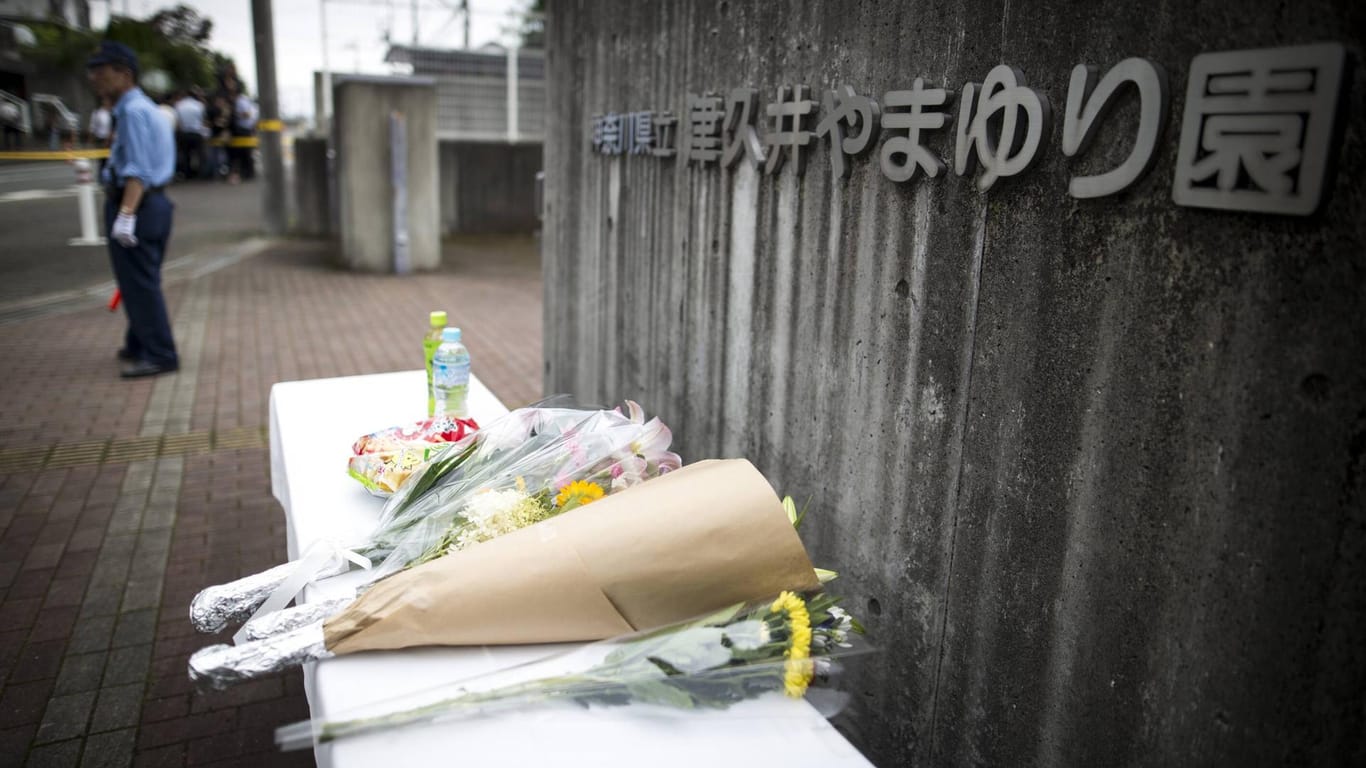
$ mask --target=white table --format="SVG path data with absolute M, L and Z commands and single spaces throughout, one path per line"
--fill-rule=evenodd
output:
M 361 735 L 316 749 L 318 766 L 342 768 L 392 768 L 420 764 L 472 766 L 591 765 L 708 768 L 715 765 L 829 768 L 870 765 L 812 706 L 776 695 L 742 703 L 725 711 L 646 716 L 636 707 L 597 709 L 546 708 L 458 722 Z M 346 543 L 365 535 L 377 520 L 383 502 L 346 475 L 346 459 L 357 436 L 419 419 L 425 415 L 425 373 L 418 371 L 279 383 L 270 391 L 271 489 L 286 511 L 289 555 L 292 560 L 318 540 L 331 539 Z M 313 717 L 340 717 L 359 704 L 383 700 L 522 663 L 564 650 L 565 646 L 505 646 L 486 648 L 435 648 L 352 655 L 305 665 L 305 686 Z M 508 411 L 479 380 L 471 378 L 470 413 L 481 425 Z M 356 579 L 342 576 L 306 589 L 305 602 L 351 594 Z

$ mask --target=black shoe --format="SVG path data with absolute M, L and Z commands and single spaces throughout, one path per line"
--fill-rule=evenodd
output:
M 125 348 L 120 348 L 116 354 L 117 359 L 124 362 L 131 362 L 138 359 L 136 355 Z
M 135 378 L 156 375 L 163 373 L 174 372 L 179 368 L 177 364 L 159 364 L 138 360 L 123 368 L 120 374 L 122 378 Z

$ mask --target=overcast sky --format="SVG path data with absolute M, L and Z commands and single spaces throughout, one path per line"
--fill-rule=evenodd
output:
M 326 7 L 328 65 L 333 71 L 377 73 L 390 73 L 391 67 L 384 63 L 386 31 L 394 42 L 409 44 L 413 39 L 413 3 L 409 0 L 274 0 L 275 53 L 280 104 L 282 114 L 312 116 L 312 72 L 322 69 L 323 55 L 320 9 Z M 250 0 L 110 0 L 91 2 L 93 26 L 103 28 L 111 5 L 115 13 L 143 18 L 158 10 L 184 2 L 214 21 L 210 46 L 231 56 L 252 93 L 257 93 Z M 458 48 L 463 45 L 463 20 L 458 10 L 460 0 L 416 0 L 420 45 Z M 471 47 L 510 39 L 504 30 L 514 23 L 512 15 L 529 6 L 528 0 L 471 0 Z

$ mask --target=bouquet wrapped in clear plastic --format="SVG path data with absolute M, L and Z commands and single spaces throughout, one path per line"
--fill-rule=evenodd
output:
M 364 581 L 368 584 L 405 569 L 564 512 L 679 467 L 679 456 L 667 450 L 673 436 L 658 418 L 647 421 L 638 405 L 629 402 L 626 415 L 616 410 L 587 411 L 562 408 L 525 408 L 514 411 L 491 425 L 445 447 L 412 474 L 384 506 L 378 525 L 366 540 L 342 549 L 307 553 L 299 560 L 226 584 L 205 588 L 191 602 L 191 620 L 199 631 L 215 633 L 231 622 L 242 621 L 263 606 L 260 618 L 283 607 L 307 581 L 343 573 L 355 563 L 369 569 Z M 320 609 L 316 607 L 301 611 L 313 620 Z
M 836 659 L 866 649 L 859 624 L 837 605 L 838 599 L 823 592 L 799 593 L 784 591 L 775 598 L 731 606 L 706 617 L 594 643 L 530 664 L 432 688 L 397 700 L 366 705 L 347 715 L 298 723 L 278 729 L 275 738 L 282 749 L 298 749 L 375 731 L 564 703 L 592 708 L 640 704 L 678 710 L 721 709 L 762 696 L 804 697 L 813 686 L 828 682 Z M 841 697 L 827 697 L 825 714 L 835 714 L 829 703 Z

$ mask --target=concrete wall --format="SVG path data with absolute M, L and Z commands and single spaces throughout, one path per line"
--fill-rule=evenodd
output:
M 385 272 L 393 270 L 393 186 L 391 182 L 390 116 L 395 110 L 405 115 L 407 134 L 407 218 L 410 258 L 413 269 L 432 269 L 440 265 L 440 245 L 435 90 L 431 81 L 417 78 L 352 77 L 335 85 L 333 101 L 336 154 L 336 177 L 342 266 L 360 271 Z
M 301 137 L 295 139 L 293 144 L 294 166 L 293 178 L 295 203 L 294 207 L 295 219 L 292 223 L 292 231 L 297 234 L 313 237 L 326 237 L 332 234 L 327 149 L 327 140 L 319 137 Z
M 885 653 L 848 680 L 856 712 L 842 726 L 878 765 L 1326 765 L 1366 763 L 1366 488 L 1366 237 L 1361 54 L 1366 5 L 1345 2 L 1190 4 L 1132 1 L 1011 3 L 1004 0 L 664 3 L 583 0 L 548 4 L 550 94 L 544 246 L 546 392 L 571 391 L 590 402 L 635 398 L 666 418 L 686 458 L 749 456 L 781 491 L 812 502 L 802 534 L 818 564 L 843 573 L 836 585 Z M 1066 196 L 1070 177 L 1116 166 L 1132 145 L 1133 93 L 1105 123 L 1095 149 L 1075 161 L 1062 156 L 1056 122 L 1036 168 L 981 195 L 965 177 L 894 183 L 880 174 L 875 147 L 844 182 L 831 182 L 827 143 L 817 140 L 800 179 L 789 166 L 777 176 L 590 153 L 590 117 L 598 112 L 685 108 L 685 93 L 753 85 L 767 104 L 777 85 L 852 86 L 865 95 L 908 88 L 916 75 L 956 91 L 1002 62 L 1016 67 L 1062 111 L 1071 67 L 1083 62 L 1107 69 L 1128 55 L 1150 57 L 1170 73 L 1171 110 L 1152 171 L 1123 195 L 1084 202 Z M 1352 54 L 1347 123 L 1328 205 L 1317 217 L 1301 218 L 1176 207 L 1171 192 L 1189 63 L 1200 52 L 1322 41 L 1343 41 Z M 925 135 L 927 147 L 952 164 L 953 125 Z
M 506 144 L 442 141 L 439 146 L 441 227 L 444 234 L 526 233 L 538 229 L 535 207 L 535 176 L 542 168 L 542 149 L 540 144 Z

